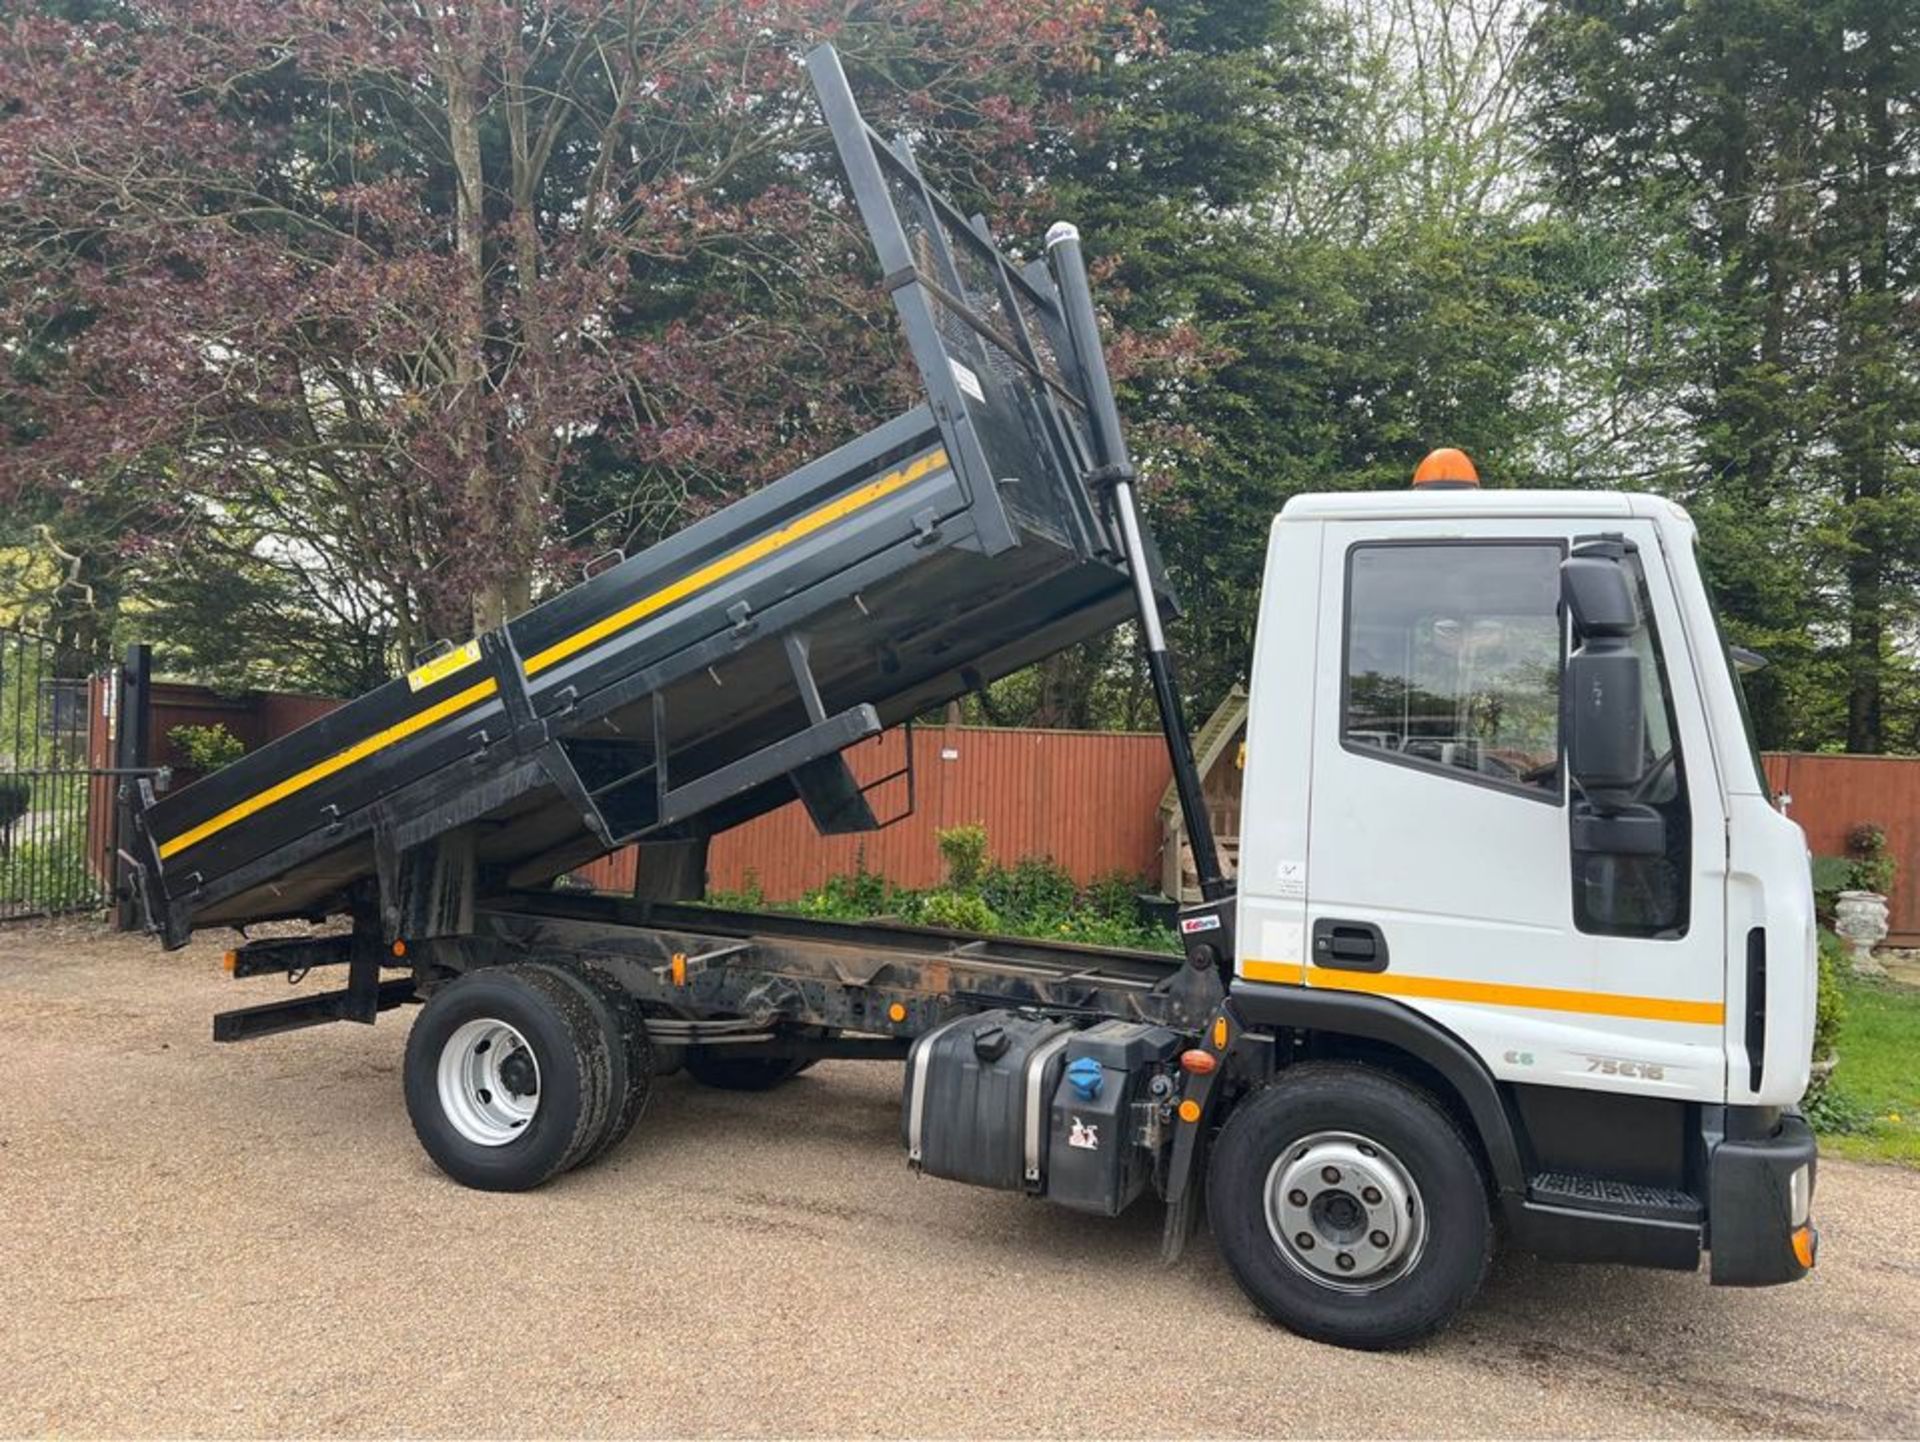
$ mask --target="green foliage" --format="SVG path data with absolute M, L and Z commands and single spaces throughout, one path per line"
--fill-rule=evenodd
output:
M 1809 1091 L 1802 1104 L 1802 1110 L 1808 1122 L 1822 1138 L 1863 1135 L 1872 1132 L 1874 1119 L 1871 1110 L 1840 1087 L 1827 1085 Z
M 977 891 L 985 872 L 988 848 L 988 838 L 984 825 L 968 824 L 936 831 L 936 842 L 946 868 L 949 887 L 956 891 Z
M 1817 958 L 1817 993 L 1812 1055 L 1816 1062 L 1836 1055 L 1845 1016 L 1844 981 L 1850 974 L 1849 952 L 1845 942 L 1834 933 L 1823 928 L 1818 933 Z
M 981 896 L 996 913 L 1024 929 L 1043 931 L 1066 917 L 1073 910 L 1078 890 L 1070 874 L 1050 858 L 1029 857 L 1021 859 L 1012 867 L 988 866 L 980 881 Z
M 1816 915 L 1823 925 L 1832 925 L 1839 892 L 1850 889 L 1854 863 L 1849 858 L 1814 854 L 1811 858 L 1812 880 Z
M 770 909 L 760 878 L 755 870 L 749 869 L 745 874 L 742 887 L 739 891 L 709 890 L 704 899 L 705 904 L 717 909 L 747 911 L 761 911 Z
M 1847 839 L 1849 854 L 1842 856 L 1814 855 L 1811 860 L 1816 915 L 1823 925 L 1832 925 L 1839 894 L 1844 891 L 1866 891 L 1885 896 L 1890 894 L 1896 875 L 1896 864 L 1881 829 L 1871 823 L 1853 827 Z
M 964 826 L 936 833 L 950 877 L 946 885 L 926 891 L 897 887 L 866 870 L 863 852 L 853 873 L 834 876 L 790 904 L 768 903 L 753 876 L 742 893 L 710 893 L 707 904 L 730 909 L 780 909 L 823 919 L 862 921 L 882 917 L 965 932 L 1037 937 L 1080 944 L 1173 952 L 1179 950 L 1171 931 L 1141 923 L 1135 898 L 1144 885 L 1140 878 L 1117 872 L 1098 878 L 1083 890 L 1055 860 L 1026 856 L 1009 867 L 987 861 L 988 838 L 983 826 Z
M 1571 0 L 1543 7 L 1528 62 L 1532 126 L 1560 209 L 1578 216 L 1596 262 L 1590 290 L 1571 316 L 1556 385 L 1571 403 L 1563 476 L 1571 483 L 1635 483 L 1683 498 L 1700 526 L 1702 564 L 1720 596 L 1731 639 L 1771 657 L 1748 687 L 1760 740 L 1771 747 L 1913 750 L 1920 742 L 1915 654 L 1897 640 L 1920 610 L 1920 573 L 1910 563 L 1920 541 L 1920 385 L 1914 300 L 1920 281 L 1920 219 L 1909 181 L 1920 155 L 1920 9 L 1890 0 L 1809 0 L 1809 4 L 1642 4 L 1635 0 Z
M 231 764 L 242 757 L 246 750 L 244 743 L 221 723 L 209 725 L 183 724 L 170 729 L 167 734 L 170 744 L 185 758 L 188 765 L 195 769 L 211 773 Z
M 1852 828 L 1846 838 L 1850 867 L 1849 889 L 1868 891 L 1884 896 L 1891 894 L 1896 872 L 1895 860 L 1888 845 L 1884 830 L 1873 823 L 1863 823 Z
M 1138 897 L 1143 888 L 1141 878 L 1127 872 L 1116 870 L 1095 877 L 1086 891 L 1084 902 L 1087 909 L 1104 921 L 1134 926 L 1138 913 Z
M 867 870 L 863 848 L 856 855 L 856 869 L 853 874 L 830 877 L 823 885 L 804 896 L 795 908 L 804 913 L 828 919 L 863 919 L 894 914 L 900 908 L 897 898 L 903 895 L 884 878 Z
M 1807 1115 L 1821 1134 L 1822 1148 L 1827 1154 L 1920 1166 L 1920 1066 L 1920 988 L 1891 981 L 1843 977 L 1835 985 L 1844 999 L 1844 1017 L 1840 1025 L 1841 1062 L 1823 1093 L 1808 1100 Z
M 89 865 L 84 826 L 67 828 L 50 836 L 18 841 L 0 849 L 0 912 L 26 907 L 54 914 L 90 909 L 103 904 L 101 889 Z
M 955 930 L 988 934 L 999 933 L 1003 927 L 1002 920 L 977 892 L 948 889 L 942 889 L 927 893 L 918 901 L 917 918 L 922 924 Z

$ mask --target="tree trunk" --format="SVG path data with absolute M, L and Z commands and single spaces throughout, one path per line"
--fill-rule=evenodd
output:
M 1888 598 L 1886 581 L 1896 558 L 1884 512 L 1893 439 L 1889 426 L 1894 403 L 1885 377 L 1898 358 L 1886 352 L 1900 297 L 1890 292 L 1890 253 L 1893 132 L 1890 62 L 1891 40 L 1881 23 L 1869 27 L 1859 165 L 1861 233 L 1858 271 L 1859 289 L 1850 306 L 1854 347 L 1852 396 L 1857 423 L 1849 457 L 1853 502 L 1848 519 L 1848 647 L 1847 749 L 1854 753 L 1878 753 L 1885 745 L 1883 693 Z
M 485 326 L 487 313 L 485 237 L 485 182 L 480 129 L 480 87 L 483 75 L 480 47 L 465 23 L 452 19 L 441 27 L 448 139 L 456 180 L 454 248 L 460 263 L 460 292 L 453 317 L 451 424 L 455 453 L 466 469 L 465 494 L 468 512 L 461 522 L 484 536 L 495 535 L 507 510 L 489 450 L 483 400 L 486 385 Z M 475 632 L 498 627 L 515 608 L 512 558 L 488 548 L 503 563 L 471 578 L 471 617 Z

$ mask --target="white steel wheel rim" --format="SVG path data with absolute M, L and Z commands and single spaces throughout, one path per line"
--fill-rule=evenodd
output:
M 538 1111 L 540 1091 L 538 1059 L 520 1032 L 508 1023 L 492 1018 L 479 1018 L 460 1025 L 442 1046 L 437 1069 L 437 1089 L 442 1110 L 451 1126 L 464 1140 L 487 1148 L 507 1145 L 523 1134 Z
M 1419 1261 L 1427 1231 L 1424 1202 L 1410 1172 L 1390 1150 L 1355 1133 L 1332 1131 L 1313 1133 L 1289 1145 L 1269 1169 L 1265 1187 L 1265 1211 L 1269 1231 L 1282 1257 L 1301 1275 L 1328 1289 L 1351 1293 L 1375 1292 L 1407 1274 Z

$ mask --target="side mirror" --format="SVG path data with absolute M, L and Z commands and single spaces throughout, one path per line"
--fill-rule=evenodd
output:
M 1568 660 L 1565 676 L 1568 770 L 1576 785 L 1603 804 L 1615 793 L 1631 788 L 1640 778 L 1645 756 L 1645 729 L 1640 662 L 1628 643 L 1642 625 L 1637 598 L 1624 563 L 1613 556 L 1575 554 L 1561 564 L 1562 595 L 1582 640 Z
M 1622 561 L 1610 556 L 1577 553 L 1562 562 L 1560 569 L 1562 596 L 1583 639 L 1589 643 L 1596 639 L 1628 639 L 1640 629 L 1642 622 L 1634 587 Z
M 1584 646 L 1569 658 L 1565 682 L 1568 698 L 1568 770 L 1579 787 L 1589 793 L 1613 791 L 1632 787 L 1641 777 L 1645 753 L 1643 698 L 1639 658 L 1627 649 L 1596 653 Z

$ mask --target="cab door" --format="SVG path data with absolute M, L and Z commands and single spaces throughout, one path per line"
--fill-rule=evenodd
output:
M 1316 666 L 1306 893 L 1306 985 L 1388 996 L 1425 1014 L 1475 1048 L 1496 1075 L 1510 1081 L 1704 1099 L 1724 1096 L 1724 816 L 1697 694 L 1683 652 L 1671 666 L 1661 644 L 1683 635 L 1651 525 L 1608 521 L 1607 533 L 1628 539 L 1645 625 L 1638 639 L 1647 737 L 1645 773 L 1634 799 L 1664 819 L 1661 854 L 1602 858 L 1574 851 L 1564 753 L 1561 684 L 1570 631 L 1560 600 L 1559 564 L 1595 524 L 1477 519 L 1470 538 L 1451 522 L 1327 522 L 1322 535 L 1321 612 L 1323 628 Z

